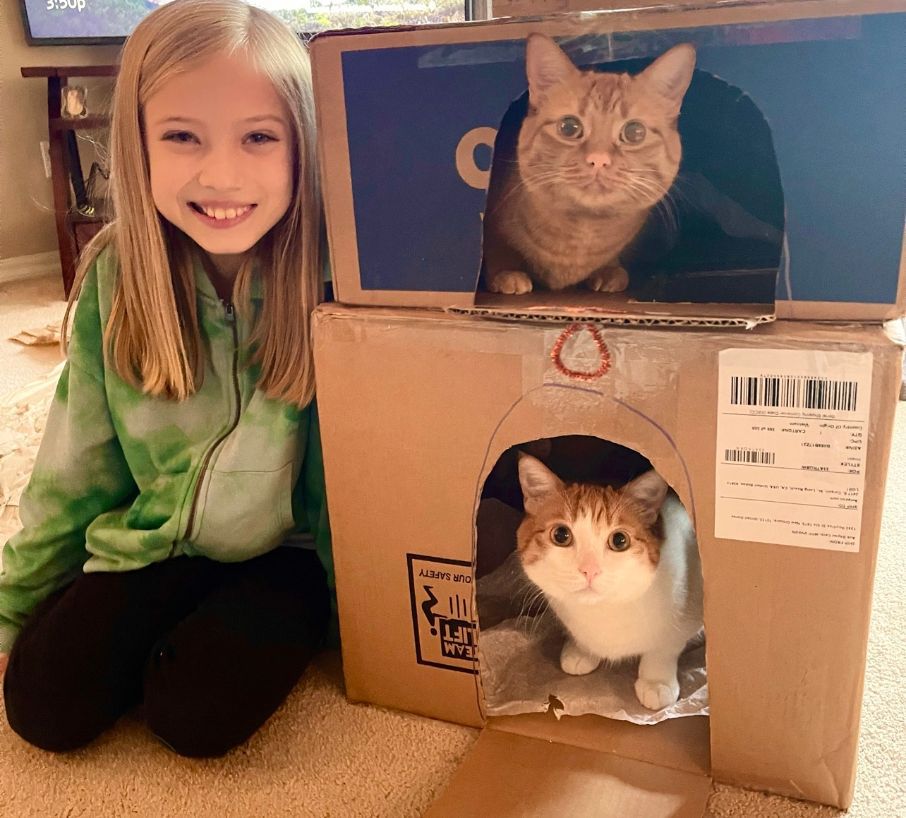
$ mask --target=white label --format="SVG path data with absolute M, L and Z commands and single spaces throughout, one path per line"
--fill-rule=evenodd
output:
M 715 537 L 853 552 L 859 551 L 871 388 L 872 354 L 862 353 L 765 349 L 731 349 L 720 352 L 716 476 Z

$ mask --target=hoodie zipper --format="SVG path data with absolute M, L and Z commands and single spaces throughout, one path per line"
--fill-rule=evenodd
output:
M 235 405 L 233 416 L 229 426 L 207 451 L 202 461 L 194 491 L 184 535 L 184 539 L 191 540 L 199 498 L 209 464 L 214 454 L 227 437 L 234 431 L 239 422 L 241 406 L 241 394 L 238 379 L 238 329 L 236 323 L 234 305 L 230 301 L 224 305 L 226 321 L 231 328 L 233 343 L 232 366 L 232 379 L 234 391 Z

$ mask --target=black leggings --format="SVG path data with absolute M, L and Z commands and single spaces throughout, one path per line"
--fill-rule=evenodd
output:
M 262 556 L 240 563 L 220 563 L 201 557 L 179 557 L 126 573 L 86 573 L 44 601 L 29 618 L 12 649 L 4 679 L 4 694 L 8 721 L 13 730 L 32 745 L 51 751 L 65 751 L 85 746 L 141 701 L 146 722 L 153 734 L 178 754 L 194 757 L 220 756 L 246 740 L 263 724 L 288 695 L 324 639 L 331 610 L 325 572 L 314 551 L 281 546 Z

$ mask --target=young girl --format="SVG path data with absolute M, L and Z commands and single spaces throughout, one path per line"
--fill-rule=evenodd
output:
M 60 380 L 35 468 L 20 508 L 24 528 L 4 546 L 0 579 L 0 636 L 7 718 L 14 731 L 37 747 L 60 752 L 86 745 L 139 701 L 151 731 L 172 750 L 187 756 L 219 756 L 250 737 L 283 701 L 324 639 L 330 620 L 332 573 L 309 332 L 309 313 L 321 297 L 321 219 L 309 61 L 304 45 L 281 21 L 235 0 L 176 0 L 147 16 L 124 46 L 111 120 L 111 158 L 115 220 L 97 239 L 83 263 L 66 368 Z

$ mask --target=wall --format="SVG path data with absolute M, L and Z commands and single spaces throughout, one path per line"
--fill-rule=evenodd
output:
M 116 62 L 119 46 L 47 46 L 35 47 L 27 45 L 19 0 L 0 0 L 0 262 L 12 258 L 54 251 L 57 247 L 52 206 L 51 181 L 45 177 L 39 142 L 47 139 L 46 81 L 38 78 L 21 78 L 20 66 L 86 65 Z M 96 111 L 106 96 L 105 86 L 83 82 L 89 86 L 89 107 Z M 90 149 L 82 152 L 84 159 L 90 159 Z

